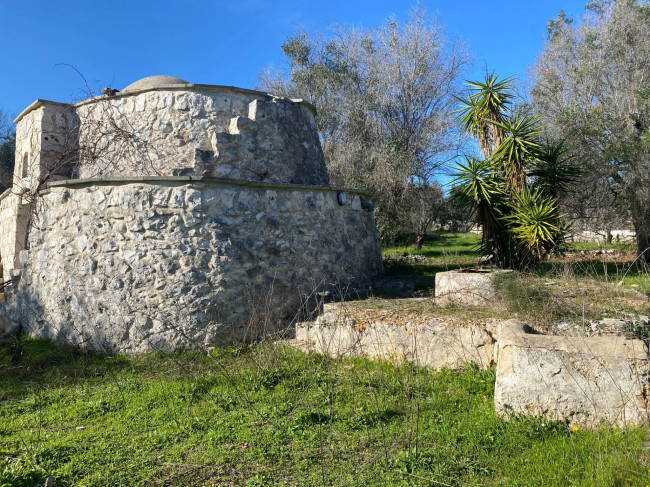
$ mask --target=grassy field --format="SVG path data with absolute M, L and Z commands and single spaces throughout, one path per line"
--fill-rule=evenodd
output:
M 480 371 L 468 364 L 463 371 L 430 372 L 416 367 L 355 359 L 340 360 L 299 352 L 273 341 L 206 353 L 147 354 L 139 357 L 105 356 L 80 353 L 45 342 L 21 337 L 0 342 L 0 487 L 32 487 L 54 474 L 57 486 L 511 486 L 650 486 L 650 441 L 647 428 L 574 430 L 561 423 L 514 416 L 508 422 L 496 417 L 493 404 L 494 370 Z M 535 274 L 519 274 L 499 284 L 501 298 L 487 308 L 454 308 L 437 306 L 432 300 L 417 301 L 371 298 L 348 304 L 359 311 L 404 316 L 439 316 L 462 323 L 515 316 L 532 324 L 650 314 L 646 294 L 647 275 L 634 270 L 625 254 L 618 262 L 607 262 L 611 254 L 588 255 L 575 259 L 558 259 L 544 264 Z M 411 247 L 385 248 L 386 269 L 391 276 L 416 276 L 422 296 L 431 294 L 436 271 L 476 265 L 474 234 L 440 234 L 418 251 Z M 613 276 L 609 264 L 628 270 Z
M 494 371 L 467 370 L 432 373 L 418 368 L 358 360 L 337 360 L 301 353 L 283 346 L 267 343 L 240 349 L 228 349 L 206 354 L 183 353 L 125 358 L 80 354 L 37 340 L 4 343 L 0 348 L 0 486 L 33 486 L 53 474 L 58 485 L 116 486 L 303 485 L 370 486 L 633 486 L 650 484 L 645 429 L 618 430 L 604 426 L 594 431 L 572 430 L 560 423 L 516 417 L 507 422 L 495 417 L 493 403 Z
M 635 260 L 635 246 L 630 243 L 601 244 L 593 242 L 578 242 L 570 244 L 569 257 L 557 257 L 542 263 L 536 271 L 536 275 L 554 277 L 572 275 L 583 278 L 599 280 L 618 284 L 622 281 L 622 285 L 650 294 L 650 273 L 637 266 Z M 400 276 L 414 275 L 420 278 L 422 289 L 433 289 L 435 273 L 442 271 L 476 266 L 477 262 L 476 248 L 480 242 L 480 234 L 442 232 L 433 235 L 431 239 L 426 241 L 422 249 L 418 250 L 411 246 L 387 247 L 383 249 L 386 270 L 389 275 Z M 610 251 L 615 253 L 603 253 L 599 255 L 592 253 L 582 255 L 581 251 Z M 425 259 L 413 259 L 413 256 L 421 256 Z
M 480 240 L 480 236 L 472 233 L 461 234 L 455 233 L 442 233 L 433 235 L 433 239 L 425 241 L 423 248 L 418 250 L 411 246 L 385 247 L 383 252 L 386 274 L 394 276 L 407 276 L 419 279 L 420 289 L 424 291 L 433 289 L 434 285 L 435 274 L 439 272 L 464 267 L 474 266 L 477 262 L 476 247 Z M 422 260 L 414 260 L 412 256 L 423 256 Z

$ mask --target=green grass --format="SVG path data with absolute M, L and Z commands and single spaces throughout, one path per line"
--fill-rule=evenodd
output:
M 568 274 L 579 278 L 592 279 L 615 284 L 622 283 L 626 288 L 633 289 L 650 296 L 650 272 L 637 265 L 632 254 L 626 261 L 610 262 L 591 257 L 586 258 L 573 262 L 563 262 L 551 261 L 541 263 L 536 271 L 536 275 L 554 277 Z
M 465 267 L 472 267 L 476 265 L 477 259 L 476 249 L 480 241 L 480 235 L 471 233 L 462 233 L 442 232 L 431 236 L 431 240 L 425 241 L 422 249 L 418 250 L 412 246 L 384 247 L 383 253 L 386 275 L 399 277 L 410 276 L 418 280 L 420 284 L 420 289 L 432 292 L 434 287 L 435 273 Z M 426 260 L 418 261 L 409 260 L 408 256 L 414 255 L 424 256 Z
M 650 485 L 647 428 L 617 429 L 605 425 L 595 430 L 570 431 L 564 424 L 523 417 L 498 418 L 493 410 L 494 371 L 472 368 L 434 373 L 411 366 L 355 359 L 340 360 L 303 353 L 272 343 L 200 353 L 150 354 L 132 358 L 83 354 L 42 341 L 23 338 L 0 343 L 0 487 L 32 487 L 53 473 L 59 486 L 232 486 L 311 485 L 346 486 L 620 486 Z M 407 319 L 430 314 L 462 320 L 517 317 L 531 324 L 571 318 L 578 320 L 648 312 L 648 301 L 629 287 L 647 292 L 648 275 L 625 263 L 602 262 L 590 255 L 586 261 L 544 263 L 535 273 L 518 274 L 498 284 L 502 298 L 484 308 L 448 309 L 428 300 L 405 301 L 375 298 L 351 304 L 365 310 L 403 315 Z M 417 278 L 423 291 L 431 293 L 436 271 L 475 266 L 478 235 L 441 233 L 417 252 L 413 247 L 394 247 L 383 250 L 388 275 Z M 624 279 L 625 287 L 610 284 Z M 404 256 L 423 255 L 417 261 Z
M 239 349 L 225 349 L 209 354 L 187 353 L 145 355 L 133 358 L 81 354 L 41 341 L 24 339 L 19 343 L 0 344 L 0 486 L 31 486 L 53 473 L 59 485 L 115 486 L 286 485 L 387 486 L 630 486 L 650 483 L 644 447 L 646 429 L 621 430 L 605 426 L 592 431 L 571 431 L 561 423 L 517 417 L 508 422 L 496 418 L 493 405 L 494 371 L 465 370 L 434 373 L 411 366 L 355 359 L 336 360 L 267 343 Z
M 574 242 L 570 244 L 572 248 L 577 251 L 602 250 L 614 250 L 629 251 L 633 251 L 637 248 L 633 242 L 619 242 L 613 241 L 612 243 L 596 242 Z
M 413 276 L 420 281 L 420 288 L 433 293 L 435 273 L 460 268 L 475 267 L 478 258 L 477 249 L 481 238 L 480 234 L 442 232 L 432 235 L 432 240 L 427 240 L 420 251 L 412 246 L 385 247 L 383 251 L 386 274 L 399 277 Z M 541 263 L 535 271 L 536 275 L 551 278 L 569 275 L 578 278 L 593 279 L 616 284 L 622 282 L 625 287 L 650 295 L 650 271 L 637 266 L 633 255 L 635 248 L 634 244 L 627 242 L 614 242 L 610 244 L 591 242 L 574 242 L 568 252 L 576 252 L 594 250 L 614 250 L 625 252 L 629 259 L 616 262 L 608 262 L 606 257 L 590 255 L 568 262 L 556 259 Z M 407 256 L 419 255 L 427 258 L 419 261 L 409 260 Z

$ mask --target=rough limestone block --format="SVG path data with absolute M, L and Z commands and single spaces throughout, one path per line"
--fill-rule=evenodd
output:
M 435 296 L 439 303 L 454 303 L 466 305 L 485 305 L 491 303 L 496 296 L 493 281 L 494 276 L 512 273 L 512 270 L 476 271 L 465 271 L 454 270 L 437 273 L 435 277 Z
M 362 356 L 375 359 L 383 359 L 398 362 L 413 362 L 420 366 L 439 370 L 443 368 L 458 369 L 470 363 L 475 363 L 484 369 L 494 363 L 495 341 L 489 328 L 472 325 L 467 327 L 449 327 L 434 320 L 423 324 L 407 324 L 398 326 L 390 322 L 382 321 L 375 321 L 363 327 L 357 326 L 350 317 L 335 311 L 323 314 L 315 322 L 299 323 L 296 329 L 296 340 L 301 343 L 309 350 L 336 357 L 347 356 Z
M 524 414 L 588 426 L 595 426 L 603 422 L 624 426 L 648 421 L 648 394 L 649 362 L 642 341 L 613 336 L 584 338 L 580 337 L 550 336 L 526 333 L 524 325 L 516 321 L 508 321 L 500 325 L 498 340 L 498 355 L 495 392 L 495 404 L 497 412 L 506 418 L 514 414 Z

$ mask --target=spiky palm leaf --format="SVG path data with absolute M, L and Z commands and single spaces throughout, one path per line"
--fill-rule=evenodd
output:
M 503 188 L 501 183 L 491 164 L 488 160 L 481 160 L 474 157 L 465 157 L 465 163 L 458 163 L 456 167 L 456 173 L 454 173 L 452 183 L 456 190 L 454 197 L 472 211 L 476 210 L 477 206 L 484 204 L 493 205 L 498 197 L 503 194 Z
M 493 124 L 503 130 L 508 135 L 493 154 L 492 158 L 502 169 L 506 177 L 506 187 L 514 194 L 520 193 L 525 188 L 527 181 L 526 166 L 535 159 L 540 148 L 538 140 L 542 130 L 537 118 L 522 117 L 516 115 L 501 122 L 492 120 Z
M 561 234 L 560 218 L 558 214 L 555 201 L 545 196 L 539 187 L 533 190 L 525 189 L 518 194 L 516 200 L 512 205 L 512 213 L 505 218 L 509 224 L 510 229 L 516 239 L 519 252 L 519 259 L 520 267 L 533 267 L 552 249 L 556 246 L 557 236 Z
M 458 121 L 460 122 L 463 133 L 479 138 L 481 133 L 480 128 L 485 119 L 485 114 L 481 113 L 481 108 L 479 104 L 479 97 L 474 94 L 470 94 L 467 98 L 457 97 L 456 98 L 463 106 L 458 110 Z
M 481 104 L 482 108 L 487 112 L 497 110 L 502 114 L 511 102 L 512 98 L 511 92 L 512 86 L 512 76 L 500 81 L 494 73 L 486 74 L 485 81 L 481 82 L 477 81 L 468 81 L 467 84 L 473 89 L 474 93 L 480 94 Z
M 466 82 L 470 88 L 470 92 L 467 98 L 457 98 L 462 104 L 458 118 L 464 132 L 477 138 L 482 153 L 485 158 L 490 157 L 502 141 L 505 135 L 501 129 L 492 123 L 492 121 L 504 122 L 511 102 L 511 90 L 512 78 L 499 80 L 497 75 L 492 73 L 486 75 L 485 81 L 481 82 L 471 81 Z
M 510 264 L 512 252 L 509 235 L 504 226 L 503 217 L 503 212 L 507 207 L 503 183 L 490 161 L 467 156 L 464 163 L 458 163 L 452 184 L 454 185 L 450 196 L 460 203 L 474 217 L 476 222 L 482 227 L 482 239 L 480 249 L 481 254 L 494 256 L 496 264 L 506 266 Z

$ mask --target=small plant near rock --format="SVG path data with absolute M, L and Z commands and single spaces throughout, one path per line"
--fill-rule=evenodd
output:
M 647 320 L 647 316 L 642 319 L 639 315 L 636 315 L 634 322 L 626 323 L 623 328 L 623 332 L 626 337 L 630 339 L 639 339 L 643 341 L 647 344 L 650 342 L 650 324 Z

